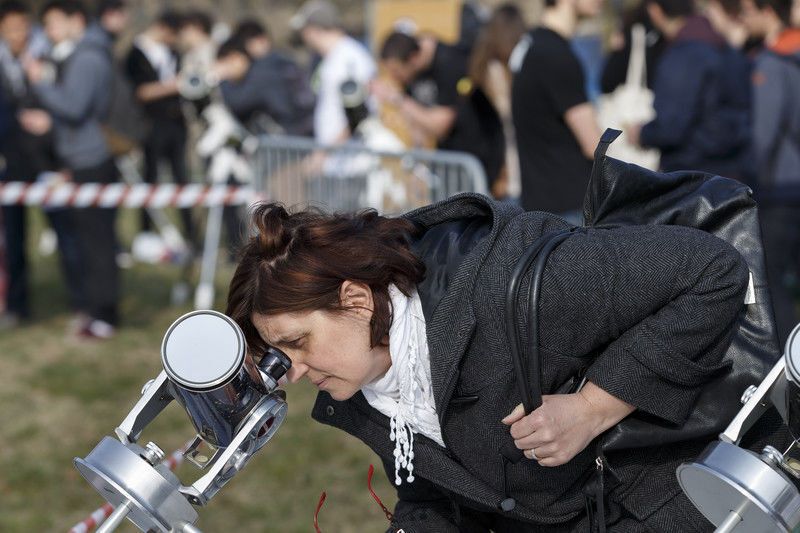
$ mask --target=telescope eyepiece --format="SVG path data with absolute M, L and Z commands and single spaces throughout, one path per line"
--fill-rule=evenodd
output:
M 277 383 L 286 373 L 291 367 L 291 360 L 280 350 L 274 347 L 269 346 L 258 364 L 259 369 L 274 380 Z

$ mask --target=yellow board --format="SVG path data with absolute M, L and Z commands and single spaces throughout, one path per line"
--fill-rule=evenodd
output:
M 374 0 L 372 27 L 372 46 L 373 50 L 379 51 L 386 36 L 390 33 L 398 20 L 409 20 L 414 22 L 420 32 L 435 34 L 442 42 L 452 43 L 456 42 L 460 34 L 460 19 L 463 0 Z

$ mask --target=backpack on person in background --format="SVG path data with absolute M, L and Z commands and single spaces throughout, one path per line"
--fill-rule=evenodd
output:
M 289 89 L 291 106 L 292 125 L 294 125 L 288 133 L 303 136 L 312 136 L 314 127 L 313 120 L 316 97 L 311 87 L 307 73 L 304 69 L 292 61 L 287 59 L 281 67 L 282 78 Z
M 110 89 L 110 101 L 108 111 L 102 122 L 103 132 L 110 151 L 114 157 L 127 154 L 142 144 L 150 132 L 150 123 L 136 97 L 133 85 L 116 62 L 112 62 L 112 81 Z

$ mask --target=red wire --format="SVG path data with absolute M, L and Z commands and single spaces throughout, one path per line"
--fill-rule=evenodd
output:
M 380 506 L 386 517 L 391 522 L 393 519 L 393 515 L 383 503 L 378 495 L 374 491 L 371 484 L 374 473 L 374 466 L 370 464 L 368 472 L 367 483 L 369 492 L 377 503 Z M 325 491 L 323 491 L 318 502 L 314 516 L 314 525 L 316 533 L 321 533 L 318 523 L 318 517 L 321 509 L 326 499 L 327 495 Z
M 381 500 L 374 491 L 371 485 L 372 478 L 374 473 L 374 467 L 371 463 L 368 471 L 368 475 L 367 482 L 369 491 L 372 496 L 379 505 L 390 522 L 393 520 L 393 515 L 386 507 Z
M 318 525 L 318 516 L 321 509 L 326 499 L 326 493 L 327 492 L 323 491 L 318 502 L 315 513 L 314 518 L 314 526 L 317 533 L 322 533 Z

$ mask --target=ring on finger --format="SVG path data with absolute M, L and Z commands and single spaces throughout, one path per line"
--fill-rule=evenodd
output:
M 529 455 L 532 460 L 539 461 L 540 459 L 536 454 L 533 448 L 532 448 L 528 450 L 529 454 Z

